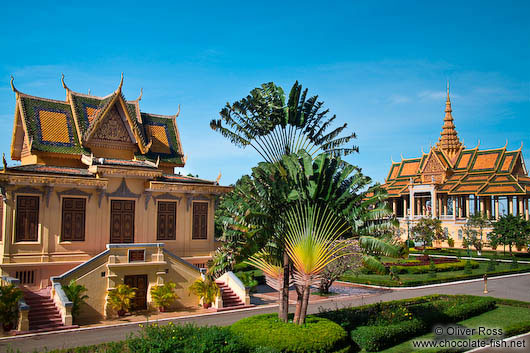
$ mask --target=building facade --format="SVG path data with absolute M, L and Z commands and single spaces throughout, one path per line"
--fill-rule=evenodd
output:
M 89 307 L 96 315 L 105 312 L 105 293 L 121 282 L 142 288 L 144 307 L 149 300 L 148 287 L 170 279 L 178 284 L 178 293 L 184 304 L 192 300 L 187 293 L 188 286 L 200 276 L 198 267 L 204 267 L 215 249 L 214 228 L 214 210 L 218 196 L 232 189 L 211 181 L 175 174 L 175 167 L 184 167 L 185 161 L 176 120 L 179 114 L 168 116 L 145 113 L 140 110 L 141 95 L 135 101 L 127 101 L 121 92 L 123 76 L 117 90 L 104 98 L 74 92 L 62 81 L 67 100 L 61 101 L 31 96 L 20 92 L 11 84 L 17 98 L 11 148 L 11 159 L 22 162 L 17 166 L 7 166 L 4 157 L 4 167 L 0 174 L 1 206 L 0 259 L 0 275 L 18 279 L 29 291 L 50 287 L 54 279 L 63 285 L 73 278 L 89 288 Z
M 389 196 L 389 202 L 400 224 L 399 232 L 402 239 L 408 239 L 410 227 L 421 217 L 434 217 L 440 219 L 446 235 L 454 239 L 456 246 L 460 246 L 463 240 L 462 228 L 470 215 L 481 213 L 491 219 L 497 219 L 504 213 L 517 214 L 529 219 L 529 203 L 530 181 L 521 150 L 507 151 L 507 144 L 501 148 L 480 151 L 479 145 L 470 149 L 466 148 L 458 137 L 454 122 L 448 88 L 444 121 L 439 142 L 419 158 L 403 159 L 399 162 L 393 162 L 384 184 Z

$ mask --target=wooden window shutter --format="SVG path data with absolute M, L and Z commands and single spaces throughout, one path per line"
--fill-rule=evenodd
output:
M 176 202 L 170 202 L 158 201 L 157 227 L 157 240 L 176 240 L 176 209 L 177 205 Z
M 17 196 L 16 221 L 15 242 L 28 241 L 38 241 L 38 229 L 39 207 L 39 196 Z
M 193 202 L 193 212 L 192 239 L 207 239 L 207 233 L 208 211 L 208 202 Z
M 85 241 L 86 199 L 82 198 L 63 198 L 62 207 L 62 218 L 61 241 Z

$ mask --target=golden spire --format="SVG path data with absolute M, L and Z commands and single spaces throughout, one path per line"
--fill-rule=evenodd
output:
M 454 120 L 452 116 L 452 111 L 449 93 L 449 82 L 447 82 L 447 93 L 444 123 L 442 127 L 442 132 L 436 147 L 444 151 L 451 159 L 455 158 L 463 146 L 458 137 L 458 135 L 454 124 Z

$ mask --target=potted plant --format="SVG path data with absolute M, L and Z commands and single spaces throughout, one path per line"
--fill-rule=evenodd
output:
M 174 291 L 176 287 L 176 284 L 172 282 L 168 282 L 161 286 L 157 285 L 153 286 L 150 291 L 152 300 L 157 308 L 158 308 L 160 312 L 164 312 L 176 299 L 179 299 L 178 295 Z
M 124 284 L 120 284 L 114 289 L 108 292 L 108 302 L 111 308 L 117 310 L 118 316 L 123 317 L 128 310 L 130 309 L 131 305 L 131 300 L 135 298 L 136 293 L 135 291 L 136 289 Z
M 14 328 L 14 324 L 18 316 L 18 303 L 21 298 L 22 300 L 23 294 L 19 288 L 12 284 L 4 286 L 0 286 L 0 319 L 2 322 L 2 327 L 5 332 L 9 331 Z
M 73 303 L 72 308 L 72 316 L 74 321 L 76 320 L 79 314 L 81 305 L 88 299 L 88 295 L 82 294 L 88 290 L 85 286 L 77 284 L 75 280 L 72 280 L 68 285 L 63 287 L 65 293 L 69 300 Z
M 202 299 L 204 308 L 209 308 L 216 298 L 220 294 L 220 290 L 218 286 L 215 282 L 210 279 L 204 279 L 200 278 L 193 283 L 189 288 L 189 292 L 192 293 Z

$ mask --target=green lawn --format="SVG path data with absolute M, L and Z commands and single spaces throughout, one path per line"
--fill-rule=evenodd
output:
M 355 283 L 388 286 L 416 286 L 428 284 L 440 283 L 473 278 L 477 278 L 482 277 L 486 272 L 490 276 L 496 274 L 502 274 L 520 272 L 530 272 L 530 264 L 518 264 L 517 270 L 511 269 L 511 263 L 499 263 L 494 272 L 487 271 L 488 263 L 485 261 L 479 263 L 479 268 L 473 270 L 471 275 L 465 274 L 463 270 L 459 271 L 437 272 L 437 278 L 430 278 L 428 274 L 399 274 L 401 284 L 390 279 L 389 275 L 365 274 L 359 274 L 357 275 L 351 272 L 347 272 L 341 279 L 343 281 Z
M 457 323 L 457 324 L 470 328 L 474 328 L 478 330 L 479 327 L 498 328 L 505 330 L 511 326 L 522 322 L 526 317 L 526 321 L 530 324 L 530 308 L 517 307 L 513 306 L 499 305 L 496 309 Z M 432 333 L 427 334 L 402 343 L 388 349 L 381 351 L 383 353 L 406 353 L 415 351 L 412 345 L 412 341 L 419 340 L 431 340 L 436 336 Z M 429 353 L 440 352 L 446 352 L 442 349 L 423 349 L 421 352 Z M 486 336 L 480 336 L 472 336 L 472 338 L 489 338 Z M 500 337 L 496 336 L 492 338 L 498 339 Z M 416 351 L 420 351 L 418 348 Z

